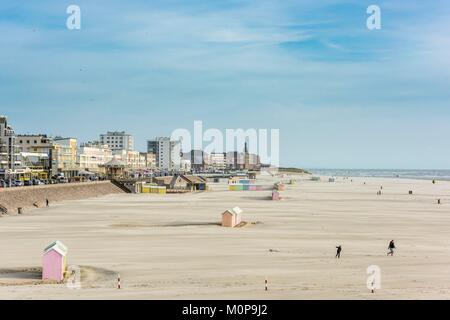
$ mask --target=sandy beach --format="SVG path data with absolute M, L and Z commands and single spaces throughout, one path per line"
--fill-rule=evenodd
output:
M 177 195 L 117 194 L 84 200 L 60 202 L 47 208 L 28 210 L 25 214 L 0 217 L 0 299 L 450 299 L 450 182 L 432 183 L 428 180 L 369 178 L 338 179 L 332 184 L 325 178 L 318 182 L 297 176 L 297 185 L 287 185 L 280 201 L 269 201 L 270 191 L 231 192 L 227 190 L 226 180 L 211 184 L 212 191 Z M 54 240 L 60 240 L 69 247 L 68 263 L 82 268 L 82 289 L 70 290 L 65 285 L 36 283 L 36 268 L 40 267 L 43 249 Z M 242 219 L 250 224 L 240 228 L 223 228 L 218 225 L 222 211 L 235 205 L 244 210 Z M 381 288 L 372 294 L 366 287 L 366 268 L 375 264 L 381 269 Z M 388 241 L 395 238 L 397 249 L 393 257 L 386 256 Z M 259 176 L 257 180 L 269 185 L 279 179 L 269 176 Z M 343 247 L 341 259 L 335 259 L 336 245 Z M 118 273 L 121 278 L 121 290 L 116 289 Z M 263 290 L 266 276 L 269 284 L 269 291 Z M 382 185 L 382 195 L 376 195 Z

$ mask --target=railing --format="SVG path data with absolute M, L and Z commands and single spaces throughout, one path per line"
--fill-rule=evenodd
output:
M 122 182 L 114 179 L 109 180 L 116 186 L 126 193 L 133 193 L 133 191 L 126 186 L 125 183 L 126 182 Z

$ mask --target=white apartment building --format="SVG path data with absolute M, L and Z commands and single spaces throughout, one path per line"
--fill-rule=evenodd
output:
M 80 170 L 88 171 L 96 173 L 105 173 L 104 166 L 107 162 L 111 161 L 113 157 L 111 149 L 105 144 L 101 144 L 97 142 L 89 142 L 81 145 L 78 149 L 78 158 L 77 162 Z
M 11 126 L 8 125 L 7 118 L 6 116 L 0 116 L 0 176 L 4 176 L 7 171 L 11 172 L 15 169 L 20 166 L 20 162 L 18 150 L 16 144 L 16 140 L 15 133 Z
M 136 151 L 122 150 L 114 150 L 113 152 L 112 150 L 113 157 L 121 161 L 125 164 L 128 169 L 136 170 L 145 168 L 145 158 L 141 156 L 140 152 Z
M 188 159 L 181 159 L 180 162 L 180 171 L 185 172 L 190 172 L 191 170 L 191 161 Z
M 113 151 L 123 150 L 132 151 L 134 150 L 134 140 L 133 136 L 123 131 L 119 132 L 117 131 L 113 131 L 115 132 L 108 132 L 105 134 L 101 134 L 100 137 L 100 143 L 103 145 L 108 145 L 109 148 Z
M 211 153 L 209 156 L 209 167 L 215 170 L 225 170 L 227 162 L 226 161 L 226 154 L 224 153 Z
M 177 140 L 172 140 L 168 137 L 157 137 L 153 140 L 149 140 L 147 145 L 148 153 L 154 153 L 156 158 L 156 165 L 158 169 L 171 171 L 173 170 L 177 171 L 180 170 L 181 164 L 181 141 Z

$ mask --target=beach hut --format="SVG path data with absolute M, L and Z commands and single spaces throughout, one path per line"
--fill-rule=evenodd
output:
M 162 176 L 160 177 L 156 177 L 153 179 L 158 186 L 163 186 L 167 188 L 172 188 L 173 186 L 172 182 L 174 179 L 174 177 L 172 176 Z
M 277 190 L 273 190 L 272 193 L 272 200 L 279 200 L 281 199 L 278 191 Z
M 222 227 L 234 227 L 239 224 L 241 223 L 241 216 L 242 210 L 238 207 L 234 207 L 236 208 L 226 210 L 222 215 Z
M 190 188 L 193 190 L 198 190 L 203 191 L 207 190 L 207 180 L 204 178 L 200 176 L 188 175 L 182 175 L 181 178 L 185 180 Z
M 64 244 L 59 241 L 56 241 L 51 244 L 45 248 L 43 257 L 42 278 L 44 280 L 52 280 L 60 282 L 64 279 L 65 274 L 67 267 L 67 254 L 68 248 Z

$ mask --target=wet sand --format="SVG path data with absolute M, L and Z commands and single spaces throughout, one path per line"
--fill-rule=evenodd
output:
M 304 177 L 295 185 L 287 185 L 280 201 L 269 201 L 270 191 L 230 192 L 224 182 L 212 185 L 212 192 L 167 195 L 119 194 L 84 200 L 62 202 L 47 208 L 27 210 L 25 214 L 0 217 L 0 299 L 450 299 L 450 182 L 439 182 L 434 185 L 430 181 L 371 178 L 338 179 L 335 183 L 310 181 Z M 57 238 L 69 247 L 69 265 L 79 265 L 90 270 L 82 279 L 82 290 L 71 290 L 64 285 L 42 284 L 2 285 L 2 270 L 26 269 L 40 266 L 42 249 Z M 243 220 L 250 223 L 241 228 L 223 228 L 218 225 L 222 211 L 235 205 L 244 210 Z M 377 264 L 381 270 L 381 289 L 372 294 L 366 287 L 366 268 Z M 395 238 L 397 249 L 394 257 L 386 257 L 388 241 Z M 336 245 L 343 245 L 341 260 L 334 258 Z M 268 184 L 277 180 L 269 176 L 258 179 Z M 118 272 L 121 277 L 122 290 L 116 290 Z M 264 279 L 269 279 L 269 291 L 264 292 Z M 383 195 L 376 195 L 382 184 Z M 14 282 L 20 281 L 14 274 Z M 439 197 L 442 205 L 436 204 Z

